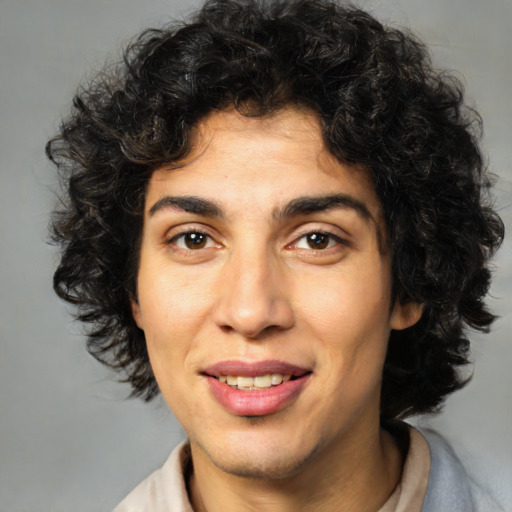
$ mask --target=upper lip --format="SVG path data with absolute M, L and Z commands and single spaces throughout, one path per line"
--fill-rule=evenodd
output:
M 277 360 L 265 360 L 254 362 L 247 362 L 235 360 L 221 361 L 209 366 L 203 370 L 203 373 L 212 376 L 224 375 L 254 377 L 271 374 L 289 375 L 299 377 L 311 372 L 309 369 L 285 362 Z

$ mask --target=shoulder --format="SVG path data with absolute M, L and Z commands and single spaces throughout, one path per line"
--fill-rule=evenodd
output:
M 428 485 L 422 512 L 505 512 L 494 500 L 468 473 L 462 463 L 446 440 L 435 432 L 427 429 L 420 429 L 421 433 L 425 438 L 429 446 L 431 458 L 431 465 Z
M 112 512 L 193 512 L 188 500 L 185 480 L 183 475 L 190 458 L 189 443 L 183 442 L 174 449 L 162 467 L 156 470 L 131 491 L 119 505 Z

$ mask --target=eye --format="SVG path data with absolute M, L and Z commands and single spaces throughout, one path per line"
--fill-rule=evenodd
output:
M 190 231 L 188 232 L 182 233 L 173 237 L 169 241 L 169 243 L 180 249 L 187 250 L 197 250 L 217 246 L 213 240 L 208 234 L 198 231 Z
M 311 232 L 300 237 L 294 245 L 295 248 L 309 250 L 323 250 L 328 249 L 337 245 L 345 243 L 340 237 L 339 237 L 330 233 L 320 232 Z

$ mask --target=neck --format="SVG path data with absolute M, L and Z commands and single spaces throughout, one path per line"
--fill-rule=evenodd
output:
M 335 510 L 342 512 L 377 512 L 399 483 L 403 463 L 401 455 L 392 438 L 388 433 L 377 428 L 372 434 L 354 444 L 345 439 L 321 450 L 310 458 L 304 466 L 291 476 L 273 480 L 255 479 L 228 474 L 216 467 L 199 447 L 191 443 L 192 457 L 194 469 L 189 479 L 189 493 L 194 512 L 247 512 L 257 510 L 261 512 L 294 512 L 298 510 L 310 512 L 328 512 Z

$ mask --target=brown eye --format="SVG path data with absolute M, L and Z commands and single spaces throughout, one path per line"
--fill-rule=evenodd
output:
M 184 235 L 184 242 L 188 249 L 201 249 L 206 245 L 207 237 L 204 233 L 188 233 Z
M 204 233 L 195 231 L 190 231 L 192 232 L 183 233 L 176 236 L 171 239 L 170 243 L 181 249 L 190 250 L 197 250 L 212 246 L 213 242 L 210 236 Z
M 332 248 L 339 245 L 346 245 L 346 242 L 338 236 L 331 233 L 319 231 L 315 231 L 302 235 L 292 246 L 297 249 L 306 250 L 320 251 Z
M 311 233 L 306 236 L 306 240 L 308 245 L 311 249 L 318 250 L 324 249 L 328 247 L 331 238 L 329 235 L 322 233 Z

